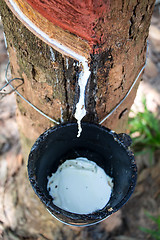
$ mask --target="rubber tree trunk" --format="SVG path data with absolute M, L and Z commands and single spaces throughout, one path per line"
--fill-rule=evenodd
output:
M 109 3 L 109 12 L 104 12 L 103 16 L 98 18 L 94 27 L 94 31 L 99 39 L 98 43 L 93 46 L 90 55 L 90 64 L 91 76 L 86 87 L 86 94 L 85 99 L 87 114 L 82 121 L 99 122 L 123 99 L 145 62 L 146 42 L 151 17 L 154 5 L 154 0 L 135 0 L 131 1 L 123 0 L 114 0 Z M 78 79 L 79 66 L 77 60 L 62 54 L 39 39 L 22 24 L 9 9 L 3 0 L 1 0 L 0 5 L 2 19 L 9 52 L 11 72 L 13 77 L 22 77 L 25 83 L 17 89 L 22 95 L 38 108 L 49 116 L 57 121 L 75 121 L 74 115 L 79 96 Z M 25 161 L 16 174 L 10 178 L 5 194 L 4 203 L 5 214 L 2 220 L 5 226 L 13 232 L 17 238 L 34 239 L 79 239 L 83 238 L 92 239 L 94 235 L 86 229 L 74 231 L 55 220 L 45 209 L 33 192 L 27 178 L 26 167 L 26 160 L 31 147 L 36 138 L 43 132 L 54 124 L 36 111 L 21 99 L 17 95 L 17 104 L 18 108 L 17 117 L 21 138 Z M 140 78 L 128 97 L 123 103 L 103 124 L 105 126 L 118 132 L 124 132 L 126 129 L 128 114 L 135 97 Z M 107 238 L 107 233 L 100 227 L 98 231 L 103 233 Z M 98 240 L 98 232 L 94 233 Z M 76 35 L 76 31 L 71 37 Z

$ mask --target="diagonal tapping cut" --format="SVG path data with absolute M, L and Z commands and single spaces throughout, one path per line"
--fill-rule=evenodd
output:
M 82 68 L 82 69 L 79 75 L 78 84 L 80 89 L 80 93 L 79 100 L 76 106 L 75 117 L 77 121 L 78 125 L 78 133 L 77 137 L 81 137 L 80 136 L 82 130 L 81 126 L 81 122 L 82 118 L 86 115 L 85 102 L 85 90 L 89 77 L 91 73 L 89 69 L 88 62 L 88 60 L 83 56 L 75 52 L 70 48 L 69 47 L 62 44 L 56 40 L 52 38 L 51 38 L 39 28 L 28 18 L 26 16 L 15 3 L 11 0 L 6 0 L 10 3 L 11 7 L 21 19 L 30 30 L 34 32 L 42 39 L 42 38 L 50 45 L 54 48 L 59 51 L 66 56 L 70 56 L 72 58 L 76 60 L 78 60 L 79 64 Z

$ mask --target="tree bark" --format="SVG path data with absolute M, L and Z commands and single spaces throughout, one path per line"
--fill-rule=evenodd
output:
M 97 19 L 94 29 L 99 41 L 91 45 L 90 40 L 85 40 L 78 51 L 83 52 L 89 57 L 91 76 L 87 84 L 85 100 L 87 113 L 83 120 L 98 123 L 123 99 L 145 62 L 146 42 L 151 17 L 154 5 L 154 0 L 140 1 L 114 0 L 109 3 L 110 10 Z M 24 84 L 18 88 L 19 92 L 34 105 L 49 116 L 57 121 L 75 121 L 74 115 L 79 96 L 78 79 L 79 68 L 78 61 L 57 51 L 37 37 L 23 25 L 9 9 L 3 0 L 0 3 L 2 21 L 7 42 L 10 59 L 11 72 L 13 77 L 20 77 L 24 79 Z M 51 121 L 42 116 L 21 99 L 17 95 L 17 104 L 18 108 L 17 115 L 25 161 L 16 174 L 9 179 L 4 200 L 5 214 L 3 221 L 6 227 L 10 228 L 11 233 L 16 232 L 17 239 L 79 239 L 83 238 L 92 239 L 99 239 L 97 234 L 104 233 L 105 238 L 108 234 L 100 224 L 94 236 L 95 227 L 78 230 L 73 230 L 55 220 L 45 209 L 33 192 L 27 178 L 26 167 L 26 162 L 28 154 L 33 143 L 40 134 L 53 125 Z M 130 94 L 120 107 L 103 123 L 103 125 L 118 132 L 124 132 L 126 128 L 129 110 L 134 100 L 140 78 Z M 75 39 L 75 31 L 71 36 L 68 44 Z

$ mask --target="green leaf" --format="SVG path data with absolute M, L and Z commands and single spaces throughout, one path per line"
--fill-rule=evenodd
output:
M 155 114 L 151 112 L 147 109 L 146 98 L 144 97 L 143 96 L 142 101 L 144 109 L 144 112 L 138 112 L 133 118 L 129 118 L 129 128 L 133 143 L 132 146 L 135 152 L 143 152 L 144 149 L 148 148 L 150 153 L 152 154 L 152 157 L 155 150 L 160 148 L 160 120 L 156 118 Z M 136 133 L 136 138 L 135 136 Z
M 157 230 L 147 229 L 149 228 L 140 227 L 140 230 L 151 235 L 154 239 L 159 240 L 160 240 L 160 216 L 156 217 L 152 216 L 149 212 L 145 211 L 145 215 L 149 218 L 154 222 L 155 222 L 157 226 Z
M 153 237 L 155 238 L 153 239 L 160 240 L 160 231 L 153 230 L 142 227 L 140 227 L 140 230 L 151 235 Z

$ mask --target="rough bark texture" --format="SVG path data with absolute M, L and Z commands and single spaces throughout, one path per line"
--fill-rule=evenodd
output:
M 110 12 L 105 16 L 98 19 L 95 28 L 95 32 L 100 38 L 100 44 L 94 47 L 91 57 L 90 68 L 92 73 L 87 85 L 86 94 L 86 102 L 87 114 L 83 121 L 89 121 L 98 122 L 117 105 L 126 94 L 129 88 L 141 69 L 145 61 L 146 42 L 150 20 L 154 4 L 154 0 L 142 1 L 135 0 L 131 1 L 124 1 L 116 0 L 110 2 Z M 18 89 L 29 101 L 48 115 L 58 121 L 75 121 L 73 116 L 78 97 L 78 74 L 79 68 L 76 60 L 64 56 L 47 45 L 31 33 L 12 13 L 8 8 L 3 0 L 1 0 L 0 5 L 2 18 L 10 57 L 11 69 L 13 77 L 22 77 L 25 83 Z M 48 128 L 54 124 L 42 116 L 21 99 L 17 96 L 18 109 L 17 118 L 19 126 L 25 161 L 16 174 L 8 179 L 6 183 L 6 189 L 4 203 L 4 216 L 0 219 L 6 227 L 10 234 L 10 239 L 102 239 L 106 239 L 108 235 L 104 224 L 100 224 L 96 227 L 85 228 L 81 230 L 75 228 L 74 230 L 60 223 L 51 216 L 40 202 L 33 192 L 27 178 L 26 167 L 26 162 L 27 156 L 33 143 L 38 136 Z M 129 110 L 135 97 L 138 85 L 138 81 L 130 95 L 108 120 L 104 122 L 104 125 L 118 132 L 125 131 L 127 120 Z

